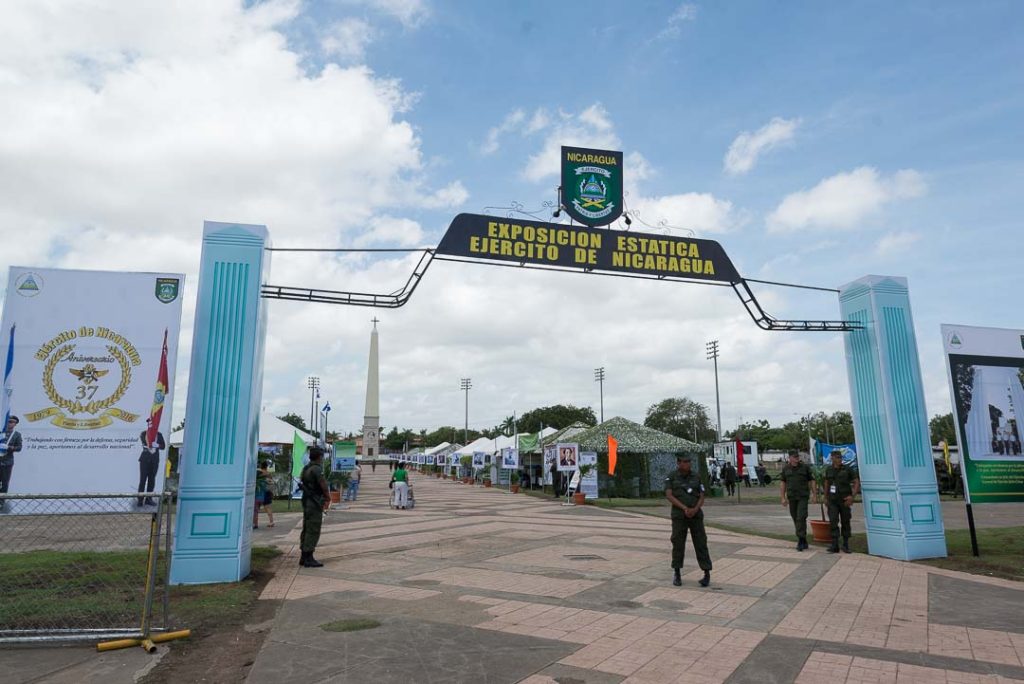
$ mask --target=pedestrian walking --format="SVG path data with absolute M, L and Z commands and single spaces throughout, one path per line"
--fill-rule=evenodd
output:
M 300 546 L 301 556 L 299 564 L 304 567 L 323 567 L 322 563 L 315 559 L 313 554 L 320 538 L 323 514 L 330 507 L 330 492 L 322 470 L 323 449 L 312 445 L 309 449 L 309 462 L 302 470 L 299 478 L 302 495 L 303 522 L 300 537 Z
M 408 506 L 409 482 L 409 476 L 404 463 L 399 463 L 393 475 L 391 483 L 394 489 L 395 495 L 395 508 L 405 510 Z
M 344 494 L 343 500 L 348 501 L 356 501 L 361 481 L 361 468 L 357 462 L 354 468 L 351 472 L 349 482 Z
M 271 475 L 269 470 L 270 462 L 265 461 L 257 466 L 256 484 L 256 488 L 254 500 L 254 510 L 253 529 L 258 529 L 259 512 L 262 509 L 267 516 L 269 521 L 267 527 L 274 528 L 274 523 L 272 507 L 273 499 L 273 491 L 271 481 Z
M 712 563 L 708 549 L 706 532 L 704 527 L 702 507 L 704 502 L 705 494 L 699 475 L 692 470 L 692 461 L 690 455 L 677 455 L 677 469 L 665 479 L 665 495 L 672 505 L 671 515 L 672 527 L 672 553 L 673 585 L 681 587 L 681 570 L 684 562 L 686 541 L 688 532 L 692 539 L 699 567 L 705 572 L 699 583 L 701 587 L 709 586 Z
M 375 473 L 376 461 L 376 459 L 375 459 L 371 461 L 371 472 Z
M 0 494 L 8 494 L 14 463 L 14 454 L 22 450 L 22 436 L 16 428 L 19 422 L 18 416 L 10 415 L 7 420 L 4 429 L 0 434 Z M 6 500 L 0 500 L 0 512 L 6 509 Z
M 780 489 L 781 502 L 783 506 L 788 506 L 797 538 L 797 550 L 802 551 L 809 548 L 806 538 L 808 500 L 812 498 L 817 504 L 817 490 L 811 484 L 814 480 L 814 475 L 809 465 L 801 461 L 799 453 L 795 449 L 788 452 L 788 462 L 783 468 L 780 475 L 781 484 Z
M 859 493 L 860 487 L 859 473 L 851 467 L 843 463 L 841 451 L 833 450 L 830 455 L 831 465 L 827 467 L 824 475 L 826 496 L 831 534 L 831 545 L 827 552 L 834 553 L 839 552 L 839 543 L 840 531 L 842 538 L 842 551 L 850 554 L 849 541 L 851 533 L 851 511 L 855 496 Z
M 737 472 L 735 467 L 727 461 L 722 468 L 722 478 L 726 488 L 728 496 L 732 496 L 735 494 L 737 478 Z

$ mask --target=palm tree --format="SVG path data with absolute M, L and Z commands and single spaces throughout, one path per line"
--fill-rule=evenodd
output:
M 500 430 L 501 434 L 508 436 L 512 436 L 516 428 L 515 425 L 515 420 L 514 416 L 509 416 L 504 420 L 500 426 Z

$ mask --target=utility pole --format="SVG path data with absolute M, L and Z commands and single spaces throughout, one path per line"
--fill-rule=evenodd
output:
M 465 415 L 464 438 L 466 444 L 469 444 L 468 435 L 468 399 L 469 391 L 471 388 L 471 378 L 461 378 L 460 389 L 465 392 Z
M 721 416 L 717 360 L 719 356 L 719 343 L 717 339 L 706 343 L 706 350 L 707 354 L 706 359 L 714 361 L 716 400 L 716 410 L 717 420 L 716 433 L 717 437 L 716 441 L 721 441 Z
M 603 410 L 603 382 L 605 378 L 605 370 L 603 366 L 594 370 L 594 375 L 595 381 L 599 383 L 600 391 L 600 422 L 604 423 Z
M 320 384 L 320 379 L 316 376 L 309 376 L 308 381 L 308 386 L 311 391 L 311 418 L 309 428 L 310 432 L 315 436 L 317 423 L 316 416 L 316 396 L 318 392 Z

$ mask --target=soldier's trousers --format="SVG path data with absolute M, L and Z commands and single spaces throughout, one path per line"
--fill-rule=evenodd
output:
M 808 509 L 808 500 L 805 496 L 804 498 L 789 498 L 789 509 L 791 517 L 793 521 L 796 535 L 800 540 L 806 540 Z
M 315 549 L 320 538 L 323 514 L 322 504 L 319 504 L 311 499 L 305 498 L 302 500 L 303 510 L 303 523 L 300 538 L 300 550 L 304 553 L 312 553 Z
M 712 568 L 712 563 L 708 549 L 706 534 L 703 521 L 703 513 L 701 512 L 693 518 L 672 518 L 672 568 L 677 569 L 682 568 L 684 562 L 686 541 L 688 532 L 692 537 L 694 547 L 700 569 L 709 572 Z
M 841 524 L 841 532 L 844 542 L 848 541 L 851 535 L 851 507 L 844 504 L 842 500 L 829 500 L 828 505 L 828 514 L 829 518 L 832 542 L 834 545 L 838 544 Z
M 140 476 L 138 488 L 138 493 L 153 492 L 159 465 L 159 455 L 146 453 L 141 455 L 139 459 Z M 146 497 L 138 497 L 138 504 L 142 506 Z M 149 499 L 150 504 L 153 501 Z

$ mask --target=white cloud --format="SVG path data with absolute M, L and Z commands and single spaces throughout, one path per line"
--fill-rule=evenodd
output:
M 559 111 L 554 119 L 546 128 L 547 134 L 540 151 L 530 157 L 522 173 L 524 178 L 532 182 L 542 181 L 559 173 L 560 146 L 576 146 L 603 149 L 618 149 L 621 144 L 608 113 L 601 104 L 596 103 L 576 114 Z
M 417 28 L 431 15 L 431 8 L 425 0 L 334 0 L 339 4 L 353 6 L 361 6 L 394 18 L 408 28 Z
M 649 198 L 641 198 L 631 203 L 631 210 L 636 209 L 638 217 L 645 223 L 655 228 L 661 225 L 693 231 L 698 236 L 710 233 L 720 233 L 729 231 L 742 224 L 743 218 L 730 201 L 719 199 L 708 193 L 689 192 L 680 194 Z
M 412 220 L 384 215 L 372 219 L 367 222 L 368 231 L 360 235 L 354 242 L 356 247 L 369 247 L 373 246 L 394 247 L 411 247 L 423 245 L 423 231 L 419 223 Z
M 665 26 L 659 33 L 657 37 L 660 39 L 668 39 L 677 37 L 680 35 L 683 25 L 696 19 L 698 7 L 694 4 L 685 2 L 678 6 L 674 12 L 668 18 Z
M 424 208 L 437 209 L 454 209 L 464 204 L 470 195 L 460 180 L 453 182 L 438 190 L 434 193 L 420 199 L 418 204 Z
M 499 125 L 490 129 L 488 133 L 486 141 L 481 145 L 480 150 L 483 154 L 491 154 L 497 151 L 500 146 L 500 139 L 503 135 L 518 129 L 526 119 L 526 115 L 522 109 L 516 109 L 508 114 Z
M 881 238 L 876 246 L 875 252 L 879 257 L 906 256 L 905 251 L 923 237 L 922 233 L 911 231 L 898 231 L 886 235 Z
M 730 146 L 724 160 L 724 167 L 727 173 L 734 175 L 744 174 L 752 170 L 761 154 L 792 140 L 800 123 L 799 119 L 786 119 L 775 117 L 764 126 L 755 132 L 746 131 L 739 134 Z
M 362 19 L 349 17 L 333 24 L 321 40 L 321 47 L 326 54 L 344 61 L 357 61 L 364 59 L 366 48 L 374 38 L 374 30 L 368 22 Z
M 823 180 L 811 189 L 799 191 L 786 196 L 779 205 L 767 218 L 767 225 L 770 232 L 781 232 L 805 229 L 829 229 L 848 230 L 860 226 L 864 220 L 880 211 L 883 206 L 897 200 L 919 197 L 926 193 L 927 187 L 922 175 L 914 170 L 901 170 L 887 177 L 881 175 L 875 168 L 864 166 L 845 173 L 840 173 Z

